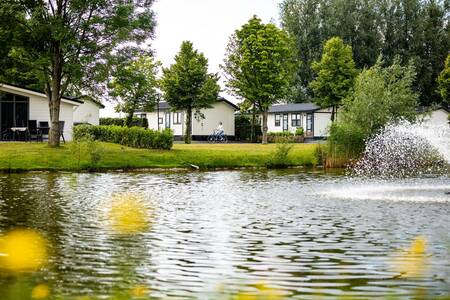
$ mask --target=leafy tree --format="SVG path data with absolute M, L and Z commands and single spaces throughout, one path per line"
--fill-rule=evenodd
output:
M 163 77 L 161 81 L 161 87 L 164 93 L 164 97 L 174 110 L 184 110 L 186 113 L 186 120 L 185 143 L 190 143 L 192 138 L 192 113 L 195 112 L 196 117 L 201 117 L 200 110 L 205 108 L 209 108 L 217 100 L 220 87 L 217 82 L 219 78 L 217 74 L 208 73 L 208 61 L 203 54 L 194 49 L 192 42 L 184 41 L 181 46 L 180 52 L 175 56 L 175 63 L 168 68 L 163 68 Z
M 141 56 L 130 61 L 127 59 L 123 60 L 114 70 L 112 80 L 107 84 L 110 90 L 109 95 L 117 99 L 119 103 L 115 109 L 119 111 L 127 114 L 126 121 L 126 126 L 130 127 L 133 120 L 133 114 L 137 109 L 141 109 L 144 111 L 152 111 L 156 103 L 157 91 L 156 92 L 157 82 L 156 78 L 159 67 L 159 62 L 155 62 L 151 56 Z
M 231 93 L 244 100 L 247 107 L 255 109 L 262 114 L 262 142 L 267 144 L 267 126 L 268 110 L 271 105 L 283 99 L 288 93 L 293 78 L 294 70 L 294 59 L 292 49 L 292 42 L 287 33 L 272 24 L 263 24 L 260 19 L 255 16 L 244 25 L 231 36 L 227 49 L 226 57 L 222 68 L 225 72 L 227 81 L 226 84 Z
M 344 100 L 342 119 L 344 123 L 351 123 L 361 128 L 366 136 L 372 135 L 390 121 L 405 119 L 410 121 L 414 121 L 416 117 L 416 113 L 415 109 L 418 102 L 418 94 L 413 89 L 416 73 L 412 64 L 405 66 L 401 66 L 399 58 L 395 59 L 393 64 L 383 68 L 383 62 L 380 57 L 377 62 L 373 67 L 363 70 L 358 76 L 355 81 L 354 91 L 349 98 Z
M 143 1 L 139 0 L 122 1 L 118 0 L 77 0 L 63 1 L 57 0 L 35 1 L 26 1 L 12 0 L 8 1 L 0 1 L 0 32 L 12 32 L 11 47 L 9 51 L 9 57 L 25 65 L 32 78 L 38 78 L 40 86 L 44 87 L 49 103 L 51 126 L 48 143 L 52 146 L 59 146 L 59 120 L 61 97 L 72 87 L 79 89 L 88 90 L 97 82 L 104 80 L 109 69 L 106 65 L 109 55 L 123 43 L 131 42 L 140 43 L 152 37 L 155 24 L 153 11 L 151 9 L 152 0 Z
M 446 58 L 445 62 L 445 66 L 441 73 L 440 74 L 438 79 L 439 89 L 441 95 L 444 100 L 448 103 L 450 102 L 450 53 Z
M 450 47 L 450 8 L 449 1 L 431 0 L 424 1 L 418 0 L 283 0 L 280 6 L 282 25 L 295 39 L 297 54 L 300 63 L 297 79 L 292 87 L 294 92 L 290 100 L 296 102 L 309 101 L 312 93 L 308 86 L 315 76 L 311 67 L 313 61 L 319 59 L 322 51 L 321 46 L 325 41 L 334 36 L 339 36 L 346 43 L 352 47 L 356 67 L 360 69 L 372 66 L 380 53 L 388 65 L 399 55 L 403 64 L 413 61 L 418 74 L 415 84 L 415 89 L 420 92 L 420 104 L 427 105 L 434 103 L 438 103 L 442 100 L 437 92 L 436 79 L 443 67 L 443 63 Z
M 312 68 L 318 76 L 309 84 L 314 93 L 316 103 L 322 107 L 332 107 L 331 121 L 334 121 L 338 106 L 340 105 L 341 101 L 349 95 L 353 86 L 354 80 L 358 72 L 356 68 L 353 60 L 351 47 L 347 45 L 338 37 L 333 37 L 325 43 L 321 60 L 313 62 Z

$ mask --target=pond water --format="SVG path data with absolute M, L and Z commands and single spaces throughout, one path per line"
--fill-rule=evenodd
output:
M 95 174 L 39 173 L 0 175 L 0 233 L 19 226 L 35 228 L 43 232 L 52 245 L 50 264 L 39 274 L 59 293 L 65 295 L 108 295 L 113 288 L 126 288 L 137 283 L 149 286 L 154 297 L 197 298 L 207 299 L 223 292 L 250 289 L 249 284 L 263 282 L 280 291 L 290 298 L 306 298 L 319 293 L 327 297 L 350 295 L 364 298 L 394 295 L 400 297 L 415 295 L 450 295 L 450 194 L 450 180 L 447 175 L 394 180 L 353 179 L 341 174 L 318 171 L 285 170 L 281 171 L 239 171 L 176 173 L 113 173 Z M 139 194 L 153 207 L 152 224 L 145 232 L 133 235 L 117 235 L 104 226 L 101 216 L 113 194 L 124 192 Z M 427 254 L 412 265 L 396 263 L 414 239 L 421 235 L 427 242 Z M 0 277 L 0 295 L 12 280 Z M 407 274 L 414 267 L 413 275 Z

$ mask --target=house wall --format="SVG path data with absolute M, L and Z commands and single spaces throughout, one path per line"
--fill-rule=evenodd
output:
M 305 131 L 306 129 L 306 113 L 273 113 L 269 113 L 268 118 L 268 132 L 282 132 L 283 130 L 283 115 L 287 114 L 288 116 L 288 131 L 294 133 L 295 133 L 298 127 L 302 127 Z M 295 114 L 300 114 L 301 121 L 301 125 L 299 126 L 292 126 L 292 115 Z M 277 114 L 281 115 L 280 116 L 280 126 L 275 126 L 275 115 Z
M 430 115 L 426 115 L 424 118 L 424 122 L 432 126 L 443 126 L 441 125 L 449 124 L 448 117 L 449 113 L 443 109 L 437 109 L 439 110 L 434 110 Z
M 96 104 L 93 102 L 88 100 L 84 100 L 84 103 L 77 107 L 76 107 L 73 115 L 73 119 L 75 123 L 88 123 L 92 125 L 99 125 L 99 113 L 100 107 Z
M 199 121 L 193 118 L 193 135 L 200 136 L 207 136 L 213 133 L 214 129 L 218 126 L 219 122 L 223 122 L 224 133 L 228 136 L 235 136 L 235 109 L 227 103 L 223 102 L 216 102 L 213 106 L 213 108 L 201 110 L 201 113 L 203 113 L 205 118 Z
M 46 121 L 50 123 L 50 118 L 48 102 L 47 98 L 43 96 L 39 96 L 33 93 L 28 93 L 9 88 L 2 86 L 0 90 L 10 93 L 24 96 L 29 98 L 29 120 Z M 77 105 L 72 104 L 61 101 L 60 112 L 60 121 L 65 121 L 64 130 L 64 136 L 66 141 L 72 140 L 73 117 L 74 109 Z
M 321 109 L 316 111 L 314 114 L 314 137 L 325 137 L 329 135 L 329 127 L 331 124 L 331 115 L 332 109 L 330 108 L 324 108 L 326 109 Z
M 223 102 L 218 102 L 213 105 L 213 108 L 201 110 L 201 112 L 205 118 L 199 121 L 194 118 L 194 113 L 192 119 L 192 136 L 206 136 L 212 133 L 214 129 L 218 126 L 219 122 L 223 122 L 224 131 L 227 136 L 235 136 L 235 117 L 234 115 L 235 111 L 233 107 Z M 181 112 L 181 124 L 174 124 L 174 112 L 170 112 L 170 127 L 174 132 L 174 136 L 181 136 L 184 134 L 185 124 L 185 112 Z M 148 120 L 149 128 L 156 130 L 158 129 L 158 125 L 157 112 L 147 112 L 146 116 Z M 159 113 L 160 118 L 163 118 L 163 124 L 160 124 L 160 129 L 166 128 L 165 123 L 167 110 L 161 110 Z M 140 115 L 143 113 L 136 113 L 136 115 Z

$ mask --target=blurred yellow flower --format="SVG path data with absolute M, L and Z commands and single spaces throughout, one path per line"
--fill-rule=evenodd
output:
M 142 285 L 136 285 L 131 291 L 131 295 L 135 297 L 143 297 L 148 295 L 149 291 L 150 290 L 146 287 Z
M 258 283 L 258 284 L 251 285 L 258 290 L 255 292 L 242 292 L 238 293 L 235 297 L 236 300 L 279 300 L 283 299 L 281 291 L 274 289 L 263 283 Z
M 20 272 L 35 271 L 45 264 L 47 260 L 47 243 L 41 234 L 34 230 L 28 229 L 17 229 L 11 231 L 0 237 L 0 269 L 5 269 L 14 272 Z
M 151 217 L 149 209 L 144 203 L 143 199 L 137 195 L 130 194 L 115 195 L 111 200 L 111 206 L 108 215 L 109 222 L 113 231 L 120 234 L 132 234 L 142 232 L 147 229 L 150 224 L 149 219 Z
M 404 250 L 397 253 L 392 262 L 392 265 L 395 271 L 399 273 L 401 277 L 411 278 L 418 277 L 422 277 L 425 273 L 428 267 L 428 262 L 426 252 L 426 240 L 424 236 L 419 236 L 412 241 L 409 247 Z
M 33 288 L 31 295 L 31 298 L 34 299 L 43 299 L 47 298 L 50 294 L 50 290 L 48 286 L 44 284 L 40 284 Z

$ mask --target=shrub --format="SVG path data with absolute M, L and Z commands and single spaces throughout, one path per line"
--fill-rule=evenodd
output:
M 166 129 L 160 132 L 153 130 L 145 129 L 141 127 L 135 127 L 107 126 L 99 125 L 101 126 L 82 125 L 74 127 L 74 140 L 80 140 L 87 137 L 91 137 L 95 140 L 106 142 L 110 142 L 136 148 L 159 149 L 168 150 L 172 148 L 173 142 L 173 134 L 170 129 Z
M 277 148 L 273 154 L 267 165 L 268 168 L 287 168 L 290 164 L 290 160 L 289 162 L 288 155 L 289 153 L 293 147 L 293 144 L 289 143 L 290 141 L 286 139 L 281 142 L 277 144 Z
M 296 130 L 295 135 L 298 136 L 302 136 L 304 135 L 304 131 L 303 127 L 298 127 Z
M 251 123 L 251 116 L 249 117 L 245 115 L 240 115 L 235 117 L 235 134 L 236 140 L 245 141 L 251 141 L 252 124 Z M 255 124 L 253 129 L 254 131 L 255 137 L 260 136 L 262 133 L 260 124 L 258 118 L 256 120 L 257 124 Z
M 122 126 L 122 127 L 126 126 L 126 118 L 114 118 L 108 117 L 110 118 L 100 118 L 100 125 L 107 125 Z M 130 128 L 131 127 L 139 127 L 148 128 L 148 119 L 144 118 L 133 117 Z

